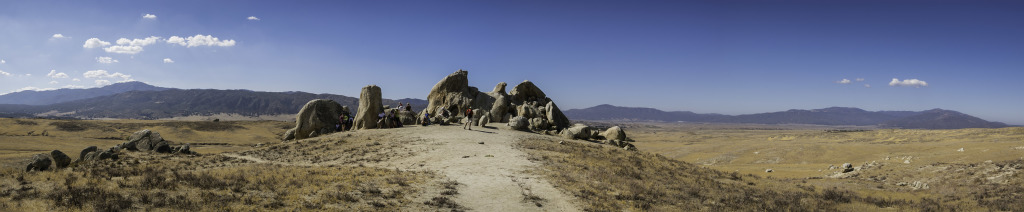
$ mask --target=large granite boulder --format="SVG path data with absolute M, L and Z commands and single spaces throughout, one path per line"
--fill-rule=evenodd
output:
M 296 117 L 296 124 L 292 136 L 296 139 L 301 139 L 308 138 L 312 133 L 320 134 L 324 132 L 332 132 L 339 123 L 339 116 L 349 113 L 338 103 L 332 100 L 326 99 L 315 99 L 306 103 L 299 112 Z M 286 133 L 285 138 L 289 137 Z
M 417 115 L 415 112 L 404 110 L 399 110 L 396 115 L 398 119 L 402 122 L 403 125 L 415 125 L 417 122 Z
M 529 129 L 529 122 L 527 118 L 519 116 L 515 116 L 517 117 L 512 117 L 507 124 L 507 126 L 508 126 L 515 130 L 526 131 L 530 130 Z
M 292 128 L 285 132 L 285 133 L 282 140 L 286 141 L 295 139 L 295 128 Z
M 546 113 L 546 117 L 550 124 L 550 125 L 555 126 L 556 130 L 560 130 L 569 127 L 570 123 L 569 119 L 566 117 L 553 101 L 549 101 L 545 107 Z
M 71 157 L 58 150 L 55 150 L 51 151 L 50 155 L 54 162 L 57 169 L 61 169 L 67 167 L 72 161 Z
M 38 155 L 34 155 L 30 162 L 27 166 L 26 168 L 26 172 L 31 171 L 44 171 L 49 169 L 51 164 L 51 159 L 45 154 L 36 154 Z
M 533 118 L 529 120 L 529 129 L 532 131 L 536 132 L 540 132 L 548 130 L 550 126 L 546 120 L 542 118 Z
M 561 131 L 561 136 L 568 139 L 575 139 L 586 140 L 591 139 L 592 133 L 592 128 L 586 125 L 580 124 L 576 124 L 566 129 Z
M 159 151 L 164 150 L 169 150 L 169 146 L 167 142 L 163 139 L 159 133 L 146 129 L 135 132 L 131 135 L 128 142 L 122 147 L 132 151 L 146 151 L 155 150 Z
M 457 116 L 462 116 L 462 112 L 468 108 L 479 109 L 490 111 L 496 107 L 500 110 L 508 107 L 507 101 L 499 102 L 499 98 L 508 98 L 505 92 L 506 82 L 498 83 L 491 92 L 482 92 L 476 87 L 469 86 L 468 79 L 468 72 L 464 70 L 458 70 L 441 80 L 433 87 L 428 95 L 428 105 L 425 111 L 419 113 L 419 117 L 422 117 L 424 112 L 431 114 L 433 116 L 440 114 L 440 111 L 447 110 Z M 474 118 L 480 118 L 475 116 Z
M 369 85 L 362 88 L 359 100 L 359 105 L 353 122 L 353 129 L 372 129 L 377 128 L 378 118 L 378 114 L 383 113 L 382 97 L 381 88 L 375 85 Z
M 539 89 L 536 85 L 528 80 L 524 80 L 523 82 L 515 86 L 509 93 L 512 99 L 512 103 L 518 104 L 522 104 L 523 102 L 544 100 L 546 97 L 545 93 Z
M 608 140 L 610 140 L 625 141 L 627 137 L 626 138 L 626 133 L 618 126 L 614 126 L 601 133 L 600 136 L 601 136 Z

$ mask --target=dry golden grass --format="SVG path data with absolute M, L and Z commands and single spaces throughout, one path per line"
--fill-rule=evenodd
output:
M 224 121 L 220 122 L 202 121 L 187 122 L 177 121 L 129 120 L 65 120 L 0 118 L 0 164 L 7 165 L 22 163 L 34 154 L 45 153 L 57 149 L 76 159 L 80 151 L 89 146 L 96 146 L 103 149 L 122 143 L 134 132 L 145 129 L 161 133 L 162 137 L 174 144 L 188 143 L 192 144 L 192 150 L 201 153 L 214 153 L 239 150 L 260 143 L 278 143 L 281 135 L 295 123 L 275 121 Z

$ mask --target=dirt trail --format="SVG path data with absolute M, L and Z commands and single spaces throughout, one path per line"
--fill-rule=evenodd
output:
M 503 129 L 493 128 L 473 127 L 473 130 L 465 130 L 458 126 L 431 126 L 425 127 L 415 126 L 398 129 L 359 131 L 353 133 L 382 134 L 376 140 L 393 140 L 416 141 L 405 144 L 406 149 L 418 152 L 407 157 L 399 157 L 365 165 L 395 169 L 421 171 L 432 171 L 459 183 L 458 190 L 459 194 L 452 198 L 459 204 L 475 211 L 579 211 L 579 208 L 572 204 L 574 198 L 561 192 L 539 176 L 527 172 L 540 166 L 528 160 L 526 154 L 513 146 L 518 140 L 540 135 L 510 130 L 499 124 L 490 124 Z M 328 165 L 334 163 L 328 162 L 321 164 L 291 164 L 225 152 L 224 156 L 248 160 L 259 163 L 272 163 L 286 165 Z M 415 199 L 429 199 L 439 194 L 439 190 L 422 192 L 423 196 Z

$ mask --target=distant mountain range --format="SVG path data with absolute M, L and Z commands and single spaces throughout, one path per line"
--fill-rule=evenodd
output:
M 358 98 L 331 94 L 315 94 L 303 92 L 264 92 L 244 90 L 188 89 L 162 88 L 139 82 L 124 82 L 98 88 L 82 89 L 64 89 L 45 91 L 21 91 L 0 96 L 0 117 L 97 118 L 156 119 L 189 116 L 204 116 L 218 114 L 235 114 L 250 116 L 296 114 L 304 104 L 313 99 L 331 99 L 354 110 L 358 105 Z M 685 111 L 668 112 L 650 108 L 616 106 L 604 104 L 584 109 L 571 109 L 563 112 L 572 120 L 612 120 L 719 123 L 796 124 L 877 126 L 887 128 L 942 129 L 1007 127 L 1006 124 L 988 121 L 955 111 L 938 109 L 917 112 L 913 111 L 867 111 L 857 108 L 837 107 L 809 110 L 791 110 L 776 112 L 740 115 L 702 114 Z M 412 103 L 416 112 L 427 106 L 427 100 L 406 98 L 397 100 L 384 99 L 383 104 L 395 106 L 399 103 Z
M 912 111 L 866 111 L 858 108 L 840 107 L 834 107 L 810 110 L 791 110 L 776 112 L 739 115 L 701 114 L 685 111 L 668 112 L 650 108 L 628 107 L 619 107 L 605 104 L 583 109 L 571 109 L 563 112 L 572 120 L 612 120 L 645 121 L 690 122 L 721 123 L 789 124 L 842 125 L 852 125 L 865 126 L 874 125 L 885 128 L 928 129 L 990 128 L 1007 127 L 1008 125 L 997 122 L 991 122 L 955 111 L 938 109 L 918 112 Z
M 52 104 L 90 98 L 115 94 L 131 91 L 160 91 L 170 89 L 149 85 L 141 82 L 133 81 L 114 84 L 102 87 L 83 89 L 72 89 L 66 88 L 57 90 L 43 91 L 37 91 L 29 90 L 0 95 L 0 104 L 44 105 Z
M 296 114 L 304 104 L 313 99 L 330 99 L 350 108 L 354 112 L 358 105 L 358 98 L 331 94 L 315 94 L 303 92 L 262 92 L 246 90 L 184 89 L 162 88 L 138 82 L 125 82 L 99 88 L 85 89 L 65 89 L 46 91 L 18 92 L 0 96 L 0 99 L 8 100 L 7 104 L 0 104 L 0 117 L 28 117 L 41 116 L 87 118 L 109 118 L 154 119 L 178 117 L 194 115 L 210 115 L 223 113 L 250 116 L 290 114 Z M 404 103 L 412 103 L 414 110 L 420 110 L 427 106 L 427 101 L 419 99 L 403 99 L 397 100 L 383 99 L 385 105 L 397 106 L 399 102 Z M 86 98 L 65 98 L 72 95 L 84 95 L 82 94 L 99 95 Z M 47 105 L 37 105 L 43 102 L 55 102 Z

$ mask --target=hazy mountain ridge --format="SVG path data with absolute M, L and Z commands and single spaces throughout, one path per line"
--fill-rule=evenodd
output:
M 47 105 L 108 95 L 116 94 L 131 91 L 160 91 L 170 89 L 151 85 L 141 82 L 133 81 L 129 82 L 118 83 L 102 87 L 83 89 L 74 89 L 66 88 L 54 90 L 42 91 L 37 91 L 29 90 L 10 93 L 4 95 L 0 95 L 0 104 L 44 105 Z
M 57 114 L 81 118 L 111 118 L 154 119 L 198 115 L 210 115 L 223 113 L 250 116 L 287 114 L 296 114 L 309 101 L 315 99 L 330 99 L 350 108 L 354 113 L 358 103 L 357 98 L 340 95 L 328 94 L 315 94 L 304 92 L 267 92 L 244 90 L 186 89 L 165 89 L 160 91 L 146 90 L 127 91 L 109 95 L 45 105 L 16 105 L 12 104 L 0 105 L 0 115 L 11 117 L 25 117 L 29 114 L 35 115 L 46 113 L 48 117 Z M 420 110 L 428 104 L 424 99 L 401 99 L 401 103 L 413 103 L 413 110 Z M 383 104 L 397 106 L 398 102 L 394 100 L 384 99 Z
M 820 109 L 805 110 L 795 109 L 785 111 L 738 115 L 700 114 L 687 111 L 668 112 L 651 108 L 629 107 L 621 107 L 604 104 L 589 108 L 581 109 L 571 109 L 564 112 L 569 118 L 576 120 L 619 120 L 642 121 L 695 122 L 720 123 L 789 124 L 844 125 L 857 125 L 862 126 L 875 125 L 886 128 L 931 129 L 989 128 L 1007 127 L 1008 125 L 997 122 L 991 122 L 955 111 L 938 109 L 918 112 L 912 111 L 866 111 L 862 109 L 849 107 L 832 107 Z

